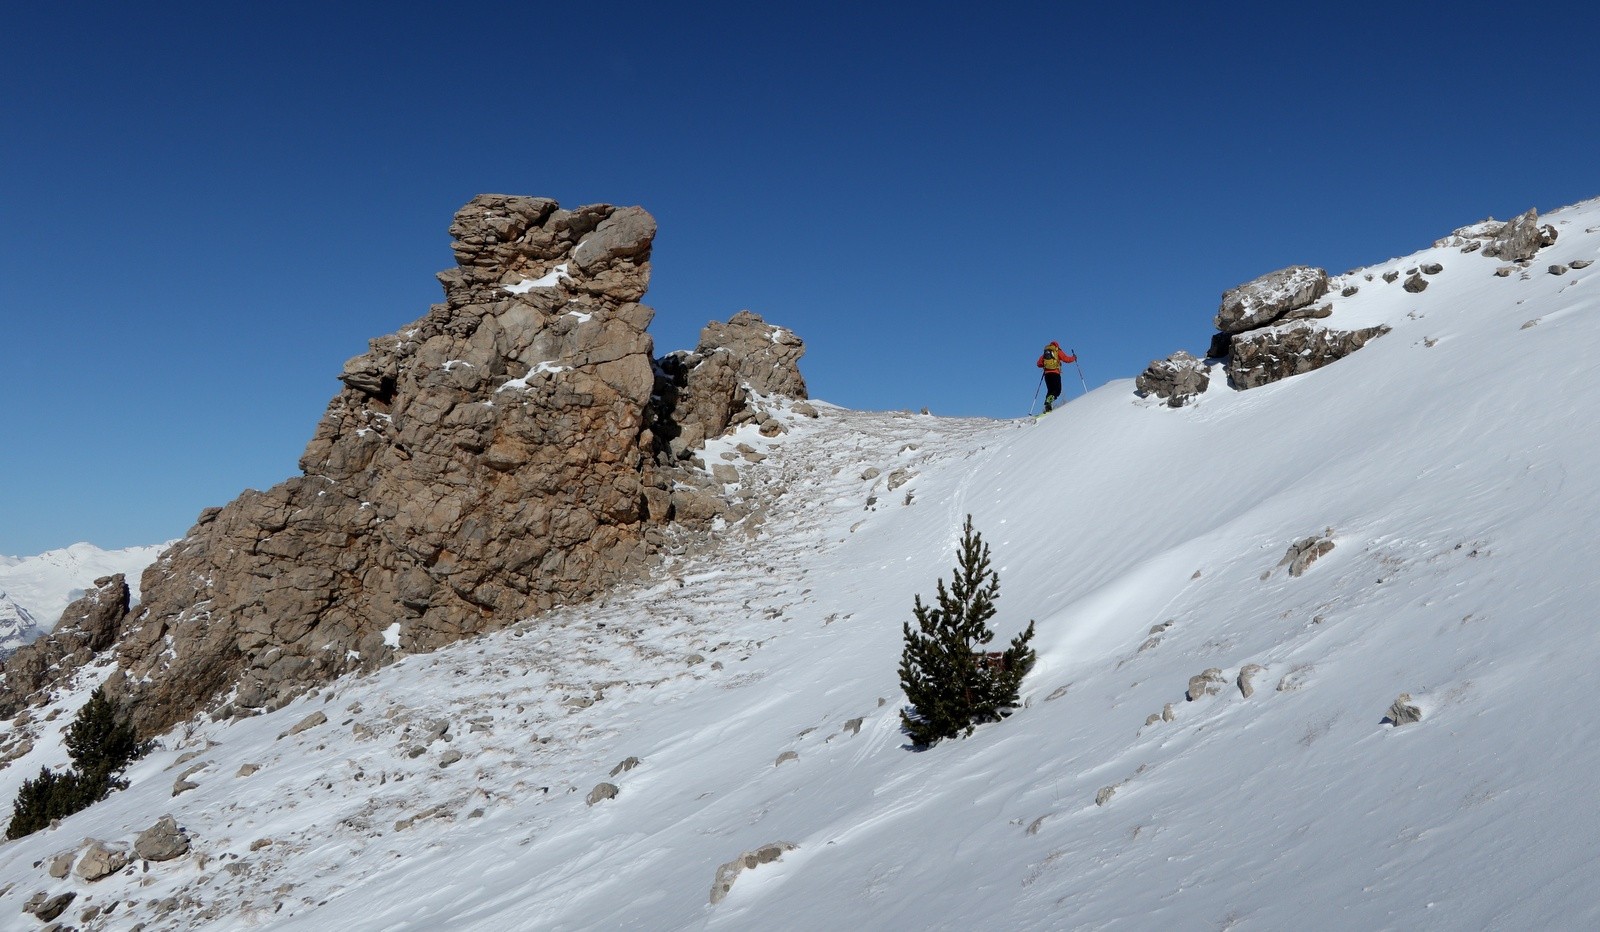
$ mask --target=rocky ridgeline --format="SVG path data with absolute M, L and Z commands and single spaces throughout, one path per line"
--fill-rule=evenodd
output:
M 0 712 L 12 713 L 90 657 L 110 648 L 118 664 L 107 693 L 132 704 L 140 732 L 153 735 L 230 695 L 228 713 L 275 706 L 334 676 L 384 664 L 400 652 L 426 651 L 601 592 L 640 573 L 673 534 L 701 531 L 716 517 L 739 517 L 692 456 L 702 441 L 752 419 L 770 434 L 782 429 L 765 409 L 778 396 L 805 398 L 799 338 L 746 312 L 706 328 L 697 349 L 654 360 L 645 295 L 656 222 L 643 208 L 593 205 L 568 211 L 549 199 L 482 194 L 459 211 L 450 228 L 458 267 L 439 274 L 446 300 L 343 366 L 341 382 L 299 464 L 303 474 L 211 510 L 144 575 L 142 604 L 129 613 L 126 587 L 111 579 L 68 611 L 60 631 L 0 665 Z
M 1214 320 L 1216 332 L 1204 361 L 1182 350 L 1165 359 L 1154 361 L 1135 381 L 1139 394 L 1164 399 L 1171 408 L 1186 405 L 1208 389 L 1213 361 L 1223 363 L 1231 386 L 1242 391 L 1320 368 L 1356 351 L 1372 339 L 1389 331 L 1387 325 L 1342 331 L 1317 323 L 1333 315 L 1335 300 L 1357 294 L 1360 285 L 1346 284 L 1332 297 L 1334 282 L 1324 269 L 1292 265 L 1226 291 Z M 1463 253 L 1477 252 L 1509 262 L 1493 272 L 1502 278 L 1517 268 L 1526 268 L 1536 251 L 1555 242 L 1555 228 L 1539 224 L 1537 210 L 1531 210 L 1505 223 L 1490 219 L 1457 230 L 1434 246 L 1458 246 Z M 1409 293 L 1420 293 L 1428 288 L 1428 278 L 1443 271 L 1443 266 L 1434 262 L 1410 269 L 1402 286 Z M 1385 285 L 1400 279 L 1399 271 L 1384 274 Z

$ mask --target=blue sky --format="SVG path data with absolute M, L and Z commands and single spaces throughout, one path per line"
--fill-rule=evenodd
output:
M 25 555 L 83 540 L 114 548 L 181 536 L 201 509 L 292 475 L 345 359 L 424 313 L 441 293 L 432 275 L 452 263 L 446 230 L 455 209 L 481 191 L 644 206 L 659 220 L 651 293 L 657 353 L 693 346 L 702 325 L 748 307 L 808 341 L 802 368 L 816 397 L 852 407 L 1011 417 L 1029 410 L 1038 347 L 1052 338 L 1078 350 L 1090 386 L 1136 375 L 1153 357 L 1204 348 L 1224 289 L 1293 262 L 1341 271 L 1420 249 L 1460 224 L 1600 196 L 1593 6 L 1108 4 L 1090 11 L 1030 4 L 602 4 L 340 5 L 290 4 L 12 4 L 0 19 L 0 299 L 5 364 L 0 372 L 0 554 Z M 1093 455 L 1091 436 L 1063 455 Z

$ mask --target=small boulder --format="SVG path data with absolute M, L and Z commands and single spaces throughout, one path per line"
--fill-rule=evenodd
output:
M 1313 536 L 1299 540 L 1290 546 L 1278 566 L 1288 565 L 1290 577 L 1299 577 L 1318 559 L 1335 549 L 1334 541 L 1324 536 Z
M 795 850 L 797 846 L 788 842 L 779 841 L 745 852 L 738 857 L 718 867 L 710 894 L 710 903 L 714 905 L 722 901 L 728 894 L 739 872 L 779 860 L 784 853 Z
M 795 751 L 791 750 L 780 753 L 776 760 L 774 766 L 779 766 L 786 762 L 798 760 L 800 755 Z
M 1576 270 L 1581 270 L 1590 266 L 1593 262 L 1593 260 L 1583 259 L 1577 259 L 1568 263 L 1571 269 Z
M 1403 284 L 1403 289 L 1409 293 L 1419 293 L 1425 290 L 1428 286 L 1428 282 L 1418 273 L 1413 273 Z
M 641 759 L 635 756 L 630 756 L 622 761 L 611 770 L 609 775 L 614 777 L 624 772 L 628 772 L 642 764 Z
M 327 717 L 321 710 L 313 712 L 287 731 L 279 735 L 279 738 L 296 735 L 327 722 Z
M 23 909 L 24 912 L 30 912 L 41 921 L 48 923 L 59 917 L 67 908 L 76 897 L 76 892 L 68 892 L 46 898 L 42 892 L 30 899 Z
M 1570 270 L 1569 266 L 1561 264 L 1553 264 L 1548 268 L 1549 274 L 1557 276 L 1567 274 Z
M 1135 388 L 1141 396 L 1153 396 L 1165 399 L 1169 407 L 1181 407 L 1206 391 L 1209 383 L 1209 372 L 1204 362 L 1183 350 L 1179 350 L 1163 360 L 1152 361 L 1144 372 L 1135 379 Z
M 1396 727 L 1406 724 L 1418 722 L 1422 717 L 1422 711 L 1414 702 L 1409 693 L 1401 693 L 1390 707 L 1384 721 Z
M 170 815 L 166 815 L 136 837 L 133 854 L 141 859 L 159 862 L 170 860 L 186 854 L 190 847 L 189 839 L 179 828 L 174 818 Z
M 76 867 L 77 875 L 86 881 L 94 882 L 119 871 L 129 863 L 128 851 L 118 848 L 112 848 L 97 840 L 92 840 Z
M 616 798 L 620 790 L 616 785 L 606 782 L 599 783 L 591 790 L 586 799 L 586 805 L 592 806 L 602 801 Z
M 1191 677 L 1186 695 L 1188 701 L 1194 701 L 1200 697 L 1218 694 L 1226 680 L 1220 668 L 1209 668 L 1201 673 Z
M 1237 685 L 1244 698 L 1250 698 L 1254 691 L 1253 678 L 1261 672 L 1265 669 L 1261 664 L 1250 663 L 1241 668 L 1237 678 Z
M 1441 273 L 1443 269 L 1442 263 L 1423 263 L 1420 268 L 1422 274 L 1430 276 L 1436 275 Z
M 1546 245 L 1546 234 L 1539 227 L 1537 209 L 1531 209 L 1505 224 L 1481 251 L 1484 256 L 1498 257 L 1507 261 L 1518 261 L 1531 258 L 1539 249 Z M 1555 232 L 1551 229 L 1551 242 Z

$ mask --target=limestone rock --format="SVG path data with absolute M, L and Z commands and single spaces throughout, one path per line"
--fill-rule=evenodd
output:
M 1210 668 L 1192 677 L 1189 681 L 1186 697 L 1188 701 L 1194 701 L 1201 697 L 1218 694 L 1226 680 L 1220 668 Z
M 111 646 L 121 634 L 129 611 L 130 591 L 123 573 L 95 579 L 94 587 L 64 610 L 57 626 L 49 635 L 19 648 L 0 663 L 0 716 L 9 717 L 21 709 L 25 702 L 57 678 L 77 668 Z
M 586 799 L 586 805 L 592 806 L 602 801 L 616 798 L 620 789 L 615 785 L 607 782 L 603 782 L 598 784 L 591 790 Z
M 1289 547 L 1277 566 L 1289 566 L 1289 576 L 1298 578 L 1317 560 L 1333 550 L 1336 544 L 1326 536 L 1310 536 L 1297 541 Z
M 50 877 L 60 879 L 67 877 L 77 856 L 77 852 L 69 851 L 57 855 L 50 859 L 49 866 L 47 872 Z
M 1324 269 L 1301 266 L 1292 266 L 1255 279 L 1225 292 L 1214 324 L 1219 331 L 1233 334 L 1270 324 L 1290 311 L 1307 306 L 1326 294 L 1329 288 L 1329 279 Z
M 1563 275 L 1570 271 L 1569 266 L 1561 264 L 1553 264 L 1548 267 L 1548 272 L 1552 275 L 1558 276 Z
M 739 873 L 780 859 L 783 854 L 789 851 L 796 850 L 797 846 L 788 842 L 780 841 L 767 844 L 742 854 L 738 857 L 722 865 L 717 869 L 710 895 L 710 903 L 714 905 L 722 901 L 728 894 Z
M 1096 806 L 1104 806 L 1114 796 L 1118 789 L 1117 785 L 1108 785 L 1100 789 L 1097 793 L 1095 799 Z
M 1387 324 L 1351 331 L 1335 331 L 1304 322 L 1233 336 L 1228 364 L 1229 377 L 1235 387 L 1241 389 L 1257 387 L 1320 368 L 1359 349 L 1372 339 L 1389 332 Z
M 145 860 L 160 862 L 173 859 L 188 853 L 190 846 L 189 838 L 179 829 L 174 818 L 168 814 L 139 834 L 134 843 L 134 855 Z
M 1529 259 L 1545 244 L 1546 235 L 1539 227 L 1537 209 L 1531 209 L 1505 224 L 1482 250 L 1482 255 L 1501 258 L 1506 261 L 1517 261 Z
M 664 524 L 704 529 L 719 517 L 734 519 L 732 505 L 676 464 L 703 440 L 754 418 L 752 395 L 804 397 L 800 338 L 747 312 L 708 328 L 687 369 L 668 358 L 659 365 L 672 397 L 657 397 L 657 361 L 647 328 L 655 312 L 639 302 L 648 284 L 655 222 L 643 208 L 598 204 L 565 211 L 554 200 L 495 194 L 475 197 L 449 225 L 456 267 L 439 274 L 445 300 L 342 366 L 338 388 L 300 459 L 301 475 L 210 510 L 144 574 L 141 605 L 129 615 L 121 585 L 108 584 L 99 612 L 5 664 L 0 711 L 14 710 L 112 643 L 118 670 L 106 684 L 107 695 L 127 703 L 141 736 L 152 736 L 229 696 L 235 715 L 274 709 L 337 675 L 374 669 L 405 653 L 428 651 L 597 594 L 647 570 Z
M 71 891 L 52 896 L 48 896 L 41 891 L 29 899 L 23 908 L 24 912 L 32 913 L 40 921 L 48 923 L 58 918 L 75 899 L 77 894 Z
M 1261 664 L 1250 663 L 1242 667 L 1237 677 L 1237 685 L 1244 698 L 1250 698 L 1255 690 L 1253 683 L 1254 677 L 1265 670 Z
M 93 840 L 84 852 L 76 867 L 76 874 L 86 881 L 94 882 L 119 871 L 129 863 L 128 851 L 118 848 L 112 848 L 97 840 Z
M 797 760 L 799 759 L 799 753 L 793 750 L 788 750 L 781 753 L 776 760 L 774 766 L 780 766 L 784 763 Z
M 306 716 L 284 733 L 281 737 L 297 735 L 315 727 L 325 724 L 328 720 L 326 714 L 319 710 L 313 712 Z
M 1136 390 L 1143 396 L 1153 396 L 1166 399 L 1168 406 L 1176 408 L 1185 405 L 1207 389 L 1209 382 L 1209 371 L 1204 362 L 1185 351 L 1180 350 L 1163 360 L 1152 361 L 1149 366 L 1135 381 Z
M 1576 260 L 1571 260 L 1568 264 L 1572 270 L 1581 270 L 1586 268 L 1593 264 L 1593 260 L 1583 259 L 1578 259 Z
M 1403 289 L 1409 293 L 1419 293 L 1425 290 L 1428 286 L 1428 282 L 1424 279 L 1420 273 L 1414 273 L 1403 283 Z
M 1422 717 L 1422 711 L 1414 702 L 1409 693 L 1402 693 L 1397 697 L 1388 710 L 1385 721 L 1397 727 L 1405 724 L 1419 722 Z
M 1398 279 L 1400 272 L 1393 270 L 1383 273 L 1382 277 L 1385 283 L 1392 283 Z
M 637 756 L 630 756 L 622 761 L 611 770 L 609 775 L 615 777 L 622 773 L 630 771 L 641 765 L 642 761 Z

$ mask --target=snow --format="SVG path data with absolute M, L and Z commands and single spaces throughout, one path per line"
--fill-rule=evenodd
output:
M 568 271 L 566 262 L 558 265 L 548 273 L 536 279 L 524 279 L 511 285 L 503 286 L 505 291 L 514 294 L 525 294 L 536 288 L 545 288 L 558 287 Z
M 530 380 L 535 376 L 545 374 L 553 374 L 565 371 L 572 367 L 563 366 L 550 361 L 541 361 L 532 368 L 526 376 L 508 380 L 496 389 L 496 393 L 509 390 L 527 390 L 530 385 Z
M 668 559 L 645 583 L 335 685 L 266 716 L 182 726 L 130 772 L 132 787 L 42 833 L 0 847 L 0 885 L 11 910 L 37 890 L 80 892 L 68 915 L 83 929 L 563 929 L 928 928 L 971 929 L 1595 928 L 1600 914 L 1589 880 L 1599 819 L 1590 800 L 1600 754 L 1585 712 L 1600 685 L 1591 545 L 1600 495 L 1592 360 L 1600 350 L 1600 266 L 1555 277 L 1545 267 L 1600 254 L 1600 202 L 1547 214 L 1561 235 L 1522 276 L 1493 277 L 1498 261 L 1444 247 L 1373 267 L 1445 264 L 1420 295 L 1353 273 L 1359 294 L 1333 298 L 1333 328 L 1388 323 L 1394 330 L 1331 367 L 1243 393 L 1219 383 L 1183 410 L 1136 398 L 1126 379 L 1075 399 L 1036 423 L 856 412 L 818 403 L 819 419 L 781 414 L 789 433 L 769 439 L 748 428 L 707 445 L 704 461 L 738 466 L 740 494 L 768 506 L 761 528 L 725 527 L 716 546 Z M 900 625 L 950 570 L 965 514 L 989 542 L 1001 580 L 997 634 L 1003 641 L 1035 619 L 1039 664 L 1024 683 L 1025 708 L 967 738 L 913 753 L 898 728 Z M 123 842 L 171 811 L 204 853 L 97 882 L 52 879 L 35 864 L 90 837 Z M 0 777 L 5 798 L 42 765 L 61 763 L 60 715 Z M 718 864 L 779 840 L 798 849 L 740 874 L 723 902 L 707 903 Z M 1297 579 L 1277 564 L 1291 542 L 1326 533 L 1337 546 Z M 1186 702 L 1188 678 L 1214 666 L 1227 679 L 1221 694 Z M 1381 719 L 1400 692 L 1415 697 L 1424 719 L 1396 729 Z M 1245 664 L 1264 665 L 1249 699 L 1233 684 Z M 196 789 L 172 797 L 172 780 L 197 763 Z M 585 804 L 600 781 L 620 787 L 616 799 Z M 87 905 L 120 907 L 90 923 L 75 919 Z M 193 898 L 162 919 L 154 906 L 165 897 Z M 328 723 L 287 736 L 313 710 Z M 1170 702 L 1175 720 L 1145 723 Z M 740 442 L 767 458 L 745 463 Z

